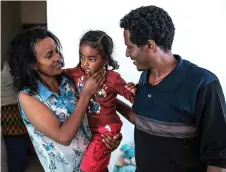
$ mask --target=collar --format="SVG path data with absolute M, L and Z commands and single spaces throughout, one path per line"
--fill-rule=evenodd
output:
M 40 82 L 40 80 L 37 81 L 38 85 L 37 92 L 42 99 L 43 101 L 47 101 L 49 97 L 53 94 L 55 93 L 52 92 L 45 86 Z M 61 85 L 60 83 L 59 88 L 63 86 L 67 81 L 69 81 L 69 79 L 68 79 L 64 76 L 63 76 L 61 81 Z
M 174 56 L 178 62 L 177 66 L 173 69 L 173 71 L 168 74 L 160 83 L 151 87 L 155 87 L 168 91 L 173 91 L 177 89 L 180 84 L 187 73 L 189 68 L 190 68 L 191 64 L 189 61 L 185 60 L 184 60 L 178 55 L 174 55 Z M 139 86 L 142 86 L 147 84 L 150 85 L 149 82 L 149 78 L 150 70 L 146 71 L 144 71 L 141 75 L 139 83 Z

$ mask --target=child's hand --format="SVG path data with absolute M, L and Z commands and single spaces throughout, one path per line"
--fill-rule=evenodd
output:
M 126 86 L 125 84 L 125 88 L 128 90 L 135 96 L 136 91 L 137 89 L 137 85 L 131 82 L 129 82 Z
M 102 69 L 100 69 L 87 79 L 83 87 L 83 90 L 82 91 L 87 94 L 91 96 L 92 96 L 102 87 L 104 82 L 105 82 L 105 77 L 106 71 Z

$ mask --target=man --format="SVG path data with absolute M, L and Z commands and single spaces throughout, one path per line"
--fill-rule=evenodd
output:
M 135 140 L 137 171 L 142 172 L 219 172 L 226 171 L 226 110 L 225 99 L 218 78 L 208 70 L 201 68 L 177 55 L 172 54 L 171 49 L 174 37 L 175 28 L 171 18 L 165 10 L 155 6 L 145 6 L 131 11 L 120 20 L 120 27 L 124 29 L 124 38 L 126 46 L 126 56 L 131 58 L 139 71 L 143 71 L 140 78 L 137 88 L 133 110 L 136 114 Z M 125 110 L 116 109 L 125 114 Z

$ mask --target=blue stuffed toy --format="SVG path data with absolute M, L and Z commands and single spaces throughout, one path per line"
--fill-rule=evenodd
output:
M 120 149 L 121 153 L 121 154 L 116 161 L 113 171 L 114 172 L 135 172 L 136 168 L 135 155 L 135 147 L 131 145 L 125 144 L 123 145 L 122 145 Z

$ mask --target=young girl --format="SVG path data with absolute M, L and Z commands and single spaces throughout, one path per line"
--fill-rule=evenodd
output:
M 117 93 L 124 97 L 132 103 L 134 99 L 133 97 L 133 93 L 126 89 L 127 84 L 121 77 L 118 73 L 112 70 L 120 68 L 117 61 L 113 60 L 112 56 L 113 48 L 113 42 L 110 36 L 108 36 L 105 32 L 101 31 L 89 31 L 85 33 L 80 42 L 79 48 L 80 60 L 78 66 L 72 69 L 66 70 L 66 72 L 74 81 L 77 87 L 78 91 L 82 90 L 84 83 L 88 77 L 101 68 L 106 68 L 106 78 L 105 83 L 102 88 L 98 91 L 90 102 L 87 113 L 89 126 L 92 132 L 92 138 L 90 143 L 87 149 L 84 154 L 81 165 L 81 170 L 85 172 L 104 172 L 109 164 L 110 156 L 109 154 L 105 155 L 105 151 L 108 151 L 107 147 L 102 143 L 102 139 L 101 135 L 104 134 L 114 135 L 120 132 L 122 123 L 119 117 L 116 112 L 116 101 Z M 109 67 L 113 68 L 110 71 Z

